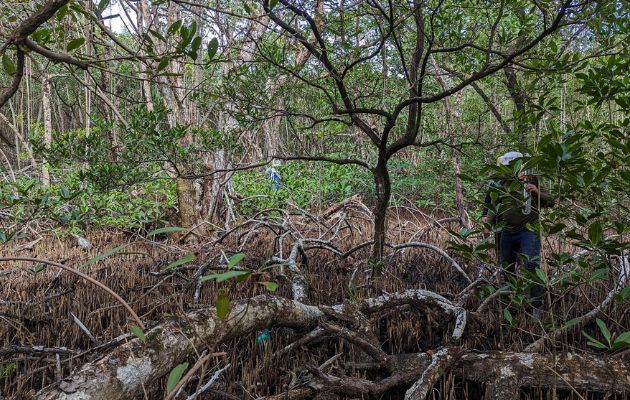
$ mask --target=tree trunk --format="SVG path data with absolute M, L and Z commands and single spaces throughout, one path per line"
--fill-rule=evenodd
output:
M 515 70 L 512 67 L 508 66 L 504 68 L 506 80 L 506 85 L 514 104 L 514 111 L 513 115 L 514 123 L 514 129 L 518 135 L 519 143 L 524 144 L 525 142 L 526 122 L 523 120 L 525 108 L 526 96 L 522 89 L 519 85 Z
M 44 131 L 43 140 L 45 152 L 49 150 L 52 144 L 52 123 L 51 100 L 51 89 L 50 76 L 45 71 L 42 77 L 42 99 L 43 117 Z M 42 174 L 41 179 L 43 186 L 48 187 L 50 186 L 50 174 L 46 155 L 42 159 Z
M 143 65 L 139 68 L 143 69 L 140 74 L 142 94 L 148 111 L 153 113 L 154 107 L 152 99 L 150 82 L 148 80 L 148 67 Z M 146 0 L 141 0 L 138 2 L 137 13 L 137 32 L 139 37 L 141 38 L 145 32 L 145 25 L 148 25 L 149 8 Z
M 374 210 L 374 241 L 372 255 L 374 261 L 381 261 L 384 255 L 384 249 L 386 242 L 386 214 L 391 196 L 391 182 L 385 156 L 381 154 L 374 172 L 376 195 L 376 204 Z

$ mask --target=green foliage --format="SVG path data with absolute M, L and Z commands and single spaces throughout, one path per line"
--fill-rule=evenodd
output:
M 600 341 L 587 333 L 583 331 L 582 334 L 588 340 L 587 345 L 597 348 L 612 351 L 630 347 L 630 330 L 617 335 L 610 331 L 605 322 L 600 319 L 596 319 L 596 323 L 602 336 L 603 336 L 605 342 Z
M 2 61 L 3 67 L 6 73 L 11 76 L 15 75 L 16 71 L 16 66 L 14 62 L 5 52 L 2 56 Z
M 55 221 L 61 229 L 77 233 L 89 225 L 110 226 L 127 229 L 141 229 L 150 224 L 164 224 L 165 213 L 175 204 L 174 186 L 170 180 L 160 179 L 130 185 L 127 189 L 104 189 L 97 183 L 93 183 L 87 179 L 81 180 L 82 173 L 80 167 L 62 172 L 53 169 L 54 175 L 62 177 L 62 180 L 54 183 L 49 187 L 43 187 L 38 180 L 27 178 L 19 178 L 14 182 L 0 185 L 0 206 L 3 211 L 9 214 L 14 221 L 20 221 L 20 226 L 35 219 Z M 8 232 L 0 231 L 0 240 L 4 241 L 16 238 L 20 233 L 19 227 Z
M 229 312 L 230 306 L 230 302 L 229 298 L 225 292 L 226 291 L 220 291 L 215 304 L 217 314 L 217 318 L 221 320 L 225 318 Z
M 242 211 L 246 214 L 250 214 L 262 209 L 273 208 L 287 209 L 290 201 L 302 208 L 306 209 L 312 206 L 326 206 L 333 202 L 339 201 L 346 197 L 359 193 L 365 193 L 370 183 L 370 174 L 355 167 L 324 163 L 288 162 L 276 168 L 280 175 L 284 187 L 277 189 L 263 169 L 236 173 L 233 179 L 234 189 L 248 200 L 241 203 Z
M 15 368 L 15 363 L 11 362 L 12 363 L 7 363 L 7 364 L 0 367 L 0 379 L 7 377 Z
M 85 262 L 81 267 L 85 268 L 113 255 L 121 251 L 129 245 L 127 244 L 123 244 L 112 249 L 101 255 L 98 255 Z
M 171 263 L 164 268 L 164 270 L 172 269 L 178 267 L 178 266 L 186 264 L 195 260 L 195 255 L 192 253 L 190 253 L 185 256 Z
M 168 380 L 167 378 L 166 393 L 170 393 L 180 381 L 184 373 L 188 367 L 188 362 L 183 362 L 185 363 L 180 364 L 173 369 L 169 375 Z
M 144 333 L 142 329 L 135 325 L 131 325 L 130 328 L 131 333 L 135 335 L 141 342 L 146 342 L 146 338 Z

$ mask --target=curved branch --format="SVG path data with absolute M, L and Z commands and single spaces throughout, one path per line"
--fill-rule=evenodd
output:
M 34 41 L 26 37 L 23 41 L 24 45 L 33 51 L 47 58 L 52 61 L 76 66 L 81 69 L 87 70 L 90 64 L 90 63 L 77 59 L 73 57 L 68 54 L 62 53 L 58 53 L 51 50 L 43 47 L 38 44 Z
M 15 94 L 18 89 L 24 73 L 24 68 L 25 56 L 22 50 L 21 51 L 18 47 L 17 52 L 17 57 L 16 70 L 11 86 L 4 92 L 0 96 L 0 109 L 4 106 L 9 99 Z
M 365 162 L 359 160 L 353 159 L 340 159 L 322 156 L 284 156 L 274 155 L 272 158 L 289 161 L 292 160 L 313 161 L 317 161 L 328 162 L 340 165 L 357 165 L 363 167 L 367 169 L 371 169 L 369 165 Z
M 360 310 L 368 315 L 386 308 L 390 308 L 408 304 L 417 304 L 437 306 L 447 313 L 455 317 L 455 326 L 451 335 L 451 341 L 457 341 L 462 337 L 466 325 L 467 315 L 466 310 L 461 307 L 455 305 L 449 300 L 440 295 L 430 291 L 419 289 L 409 289 L 402 292 L 387 294 L 374 298 L 364 299 L 360 306 Z

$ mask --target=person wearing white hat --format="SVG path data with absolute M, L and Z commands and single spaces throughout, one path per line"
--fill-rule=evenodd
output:
M 538 177 L 534 176 L 528 171 L 521 171 L 518 176 L 522 189 L 516 194 L 510 191 L 510 187 L 514 187 L 514 179 L 505 179 L 498 181 L 494 181 L 486 197 L 484 212 L 486 222 L 496 227 L 498 232 L 494 239 L 498 245 L 497 250 L 498 261 L 510 275 L 515 275 L 517 262 L 521 261 L 526 270 L 534 273 L 539 266 L 541 244 L 537 229 L 530 229 L 539 223 L 538 219 L 540 207 L 553 207 L 554 198 L 540 189 Z M 538 318 L 542 315 L 544 287 L 535 283 L 530 290 L 534 316 Z M 517 151 L 510 151 L 497 159 L 497 164 L 508 166 L 517 160 L 524 158 L 523 154 Z M 491 193 L 493 192 L 497 193 L 493 203 Z

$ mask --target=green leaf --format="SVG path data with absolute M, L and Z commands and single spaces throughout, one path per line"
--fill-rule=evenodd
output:
M 605 280 L 607 276 L 608 272 L 608 268 L 598 268 L 600 269 L 595 270 L 591 276 L 590 278 L 590 282 L 594 282 L 600 280 Z
M 603 239 L 603 230 L 601 224 L 598 222 L 594 222 L 589 226 L 588 233 L 589 240 L 595 245 L 599 244 Z
M 172 36 L 175 32 L 179 31 L 180 28 L 182 24 L 182 22 L 180 19 L 172 24 L 171 25 L 167 30 L 167 34 L 168 36 Z
M 140 341 L 145 342 L 146 342 L 146 338 L 144 333 L 142 329 L 135 325 L 131 325 L 130 328 L 131 333 L 135 335 Z
M 568 329 L 572 327 L 577 325 L 580 321 L 581 320 L 577 318 L 573 318 L 575 319 L 570 320 L 565 324 L 563 328 L 566 329 Z
M 167 41 L 165 37 L 159 32 L 153 29 L 149 29 L 149 31 L 152 35 L 160 40 L 160 41 L 165 42 Z
M 85 38 L 81 37 L 80 38 L 76 38 L 70 41 L 67 45 L 66 50 L 69 52 L 82 46 L 85 42 Z
M 535 272 L 537 277 L 539 278 L 541 282 L 546 284 L 547 282 L 547 277 L 545 271 L 539 268 L 536 268 Z
M 167 393 L 170 393 L 175 387 L 180 380 L 188 366 L 187 362 L 180 364 L 173 369 L 169 375 L 167 382 Z
M 506 320 L 507 320 L 510 325 L 512 325 L 513 321 L 513 318 L 510 312 L 506 307 L 504 310 L 503 308 L 503 315 Z
M 278 288 L 279 286 L 277 283 L 268 281 L 265 281 L 261 282 L 257 282 L 260 284 L 264 286 L 265 286 L 266 289 L 271 292 L 275 292 Z
M 202 38 L 199 36 L 198 36 L 194 38 L 191 45 L 191 52 L 196 54 L 202 42 Z
M 623 301 L 629 298 L 630 298 L 630 285 L 626 285 L 616 296 L 616 300 L 619 301 Z M 0 242 L 2 242 L 1 237 L 2 232 L 0 232 Z
M 49 28 L 43 28 L 34 32 L 31 36 L 35 41 L 41 44 L 44 44 L 50 39 L 51 31 Z
M 171 269 L 190 262 L 194 260 L 195 260 L 195 256 L 192 252 L 186 255 L 186 256 L 175 261 L 166 266 L 163 270 L 166 270 Z
M 159 63 L 157 69 L 158 72 L 166 68 L 168 65 L 170 61 L 169 57 L 164 57 Z
M 584 332 L 581 333 L 588 339 L 587 345 L 598 348 L 603 349 L 608 349 L 608 347 L 601 342 Z
M 150 237 L 165 233 L 169 233 L 178 232 L 184 231 L 186 229 L 179 227 L 163 227 L 165 228 L 160 228 L 152 231 L 147 234 L 147 237 Z
M 211 39 L 207 47 L 207 52 L 209 60 L 212 60 L 216 54 L 218 49 L 218 39 L 216 38 L 212 38 L 214 39 Z
M 216 303 L 217 317 L 221 320 L 225 318 L 229 312 L 230 305 L 230 301 L 226 294 L 223 292 L 218 295 Z
M 106 9 L 110 2 L 110 0 L 101 0 L 98 5 L 98 9 L 99 13 L 101 13 Z
M 99 255 L 89 260 L 82 265 L 82 267 L 87 267 L 100 261 L 110 256 L 119 252 L 128 246 L 130 245 L 128 244 L 125 244 L 118 246 L 101 255 Z
M 4 378 L 4 377 L 8 376 L 15 367 L 15 363 L 11 362 L 12 363 L 8 363 L 7 365 L 0 369 L 0 379 Z
M 611 344 L 611 333 L 604 322 L 600 319 L 596 319 L 596 322 L 599 328 L 607 342 L 610 347 Z
M 56 17 L 58 21 L 61 21 L 67 14 L 69 10 L 68 4 L 66 4 L 60 8 L 56 14 Z
M 250 271 L 229 271 L 224 273 L 218 274 L 214 274 L 203 276 L 200 279 L 202 282 L 214 279 L 218 282 L 222 282 L 229 279 L 247 275 L 251 274 L 250 273 Z
M 228 263 L 227 268 L 230 269 L 237 265 L 240 261 L 242 261 L 245 256 L 243 253 L 237 253 L 233 255 L 232 255 L 229 260 Z
M 270 0 L 269 3 L 269 9 L 271 10 L 277 5 L 278 1 L 279 0 Z
M 625 347 L 630 347 L 630 331 L 626 331 L 621 334 L 615 339 L 613 344 L 612 347 L 613 349 L 617 349 Z
M 3 67 L 7 74 L 11 76 L 15 75 L 16 71 L 16 66 L 13 60 L 5 53 L 2 57 L 2 61 Z

